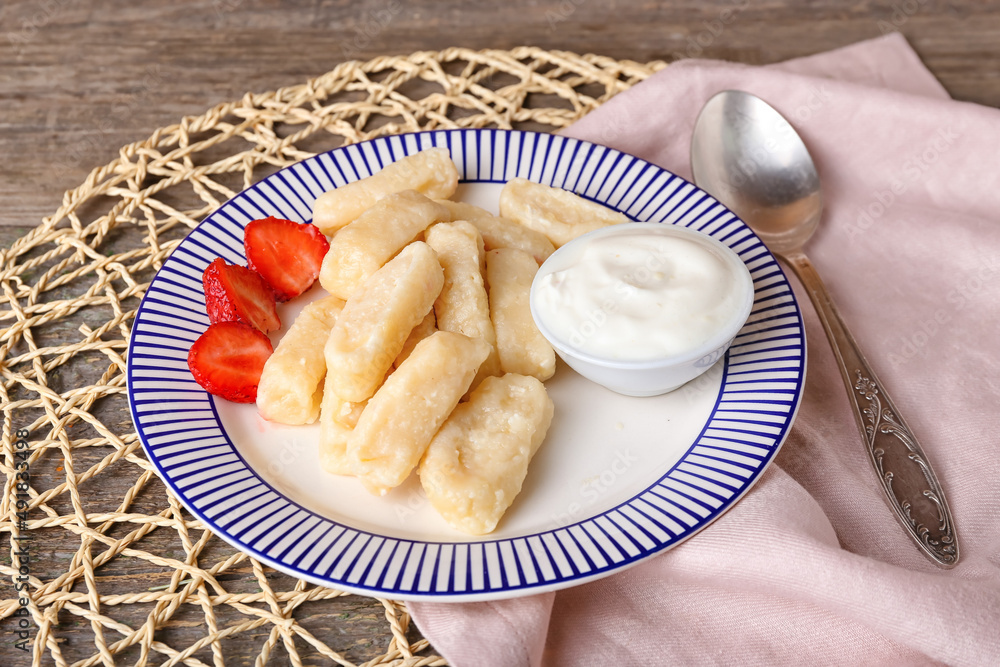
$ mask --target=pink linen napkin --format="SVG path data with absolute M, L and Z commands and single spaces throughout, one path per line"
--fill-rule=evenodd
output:
M 606 579 L 553 593 L 491 603 L 410 603 L 413 618 L 435 647 L 455 666 L 692 664 L 749 665 L 1000 665 L 1000 307 L 1000 111 L 951 100 L 901 36 L 895 34 L 831 52 L 764 68 L 700 60 L 681 61 L 607 103 L 564 133 L 629 151 L 690 179 L 689 139 L 699 109 L 716 92 L 732 87 L 761 95 L 794 123 L 817 161 L 827 206 L 819 231 L 806 247 L 861 345 L 921 442 L 949 495 L 961 548 L 961 563 L 948 572 L 931 565 L 905 535 L 884 500 L 858 432 L 828 341 L 804 292 L 795 284 L 809 337 L 807 385 L 797 421 L 776 462 L 745 497 L 715 523 L 675 549 Z

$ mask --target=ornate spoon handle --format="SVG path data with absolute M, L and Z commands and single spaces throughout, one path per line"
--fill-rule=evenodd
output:
M 880 383 L 839 314 L 818 274 L 806 256 L 800 252 L 790 252 L 781 255 L 798 276 L 808 292 L 825 329 L 839 365 L 858 424 L 889 504 L 906 530 L 927 557 L 940 567 L 951 568 L 959 561 L 959 549 L 952 516 L 943 490 L 916 439 L 902 418 L 884 387 Z

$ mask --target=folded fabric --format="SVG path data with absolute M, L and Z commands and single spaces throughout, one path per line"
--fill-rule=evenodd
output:
M 951 100 L 901 36 L 894 34 L 831 52 L 767 67 L 698 60 L 681 61 L 614 98 L 564 133 L 629 152 L 690 179 L 689 139 L 700 107 L 717 91 L 745 89 L 770 102 L 794 124 L 816 160 L 824 190 L 825 210 L 819 231 L 806 247 L 850 327 L 924 448 L 949 496 L 961 549 L 961 562 L 948 572 L 932 565 L 909 540 L 887 505 L 861 439 L 829 344 L 807 297 L 793 279 L 808 333 L 807 383 L 797 421 L 776 460 L 751 491 L 718 521 L 676 548 L 613 576 L 574 588 L 512 600 L 462 604 L 410 603 L 419 630 L 455 666 L 692 664 L 747 665 L 1000 665 L 1000 352 L 996 349 L 1000 330 L 1000 111 Z

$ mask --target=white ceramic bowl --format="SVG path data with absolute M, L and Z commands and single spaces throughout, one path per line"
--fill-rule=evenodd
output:
M 603 228 L 586 234 L 562 246 L 542 264 L 532 284 L 530 294 L 530 309 L 536 325 L 561 358 L 581 375 L 618 393 L 631 396 L 653 396 L 671 391 L 699 376 L 721 359 L 748 318 L 754 302 L 754 286 L 749 272 L 738 255 L 718 240 L 696 231 L 665 223 L 630 223 Z M 732 268 L 739 305 L 728 319 L 702 344 L 682 354 L 645 360 L 625 360 L 600 357 L 580 349 L 555 333 L 545 320 L 553 315 L 540 311 L 537 293 L 541 279 L 548 274 L 564 269 L 575 260 L 584 244 L 596 239 L 635 232 L 638 228 L 655 233 L 679 237 L 701 245 L 710 250 Z

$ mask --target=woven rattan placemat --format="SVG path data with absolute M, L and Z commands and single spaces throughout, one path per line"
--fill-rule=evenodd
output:
M 1 318 L 0 355 L 4 489 L 0 529 L 11 541 L 0 562 L 4 584 L 0 608 L 2 664 L 111 665 L 390 664 L 443 665 L 424 639 L 415 639 L 403 602 L 365 598 L 311 585 L 276 572 L 224 544 L 169 496 L 145 457 L 128 416 L 124 358 L 132 320 L 149 280 L 178 242 L 202 218 L 241 189 L 291 163 L 344 144 L 393 133 L 440 128 L 489 127 L 553 130 L 565 126 L 663 66 L 521 47 L 511 51 L 450 50 L 345 63 L 313 81 L 269 93 L 251 94 L 154 132 L 148 139 L 123 147 L 117 160 L 93 171 L 82 185 L 66 193 L 61 208 L 0 254 Z

